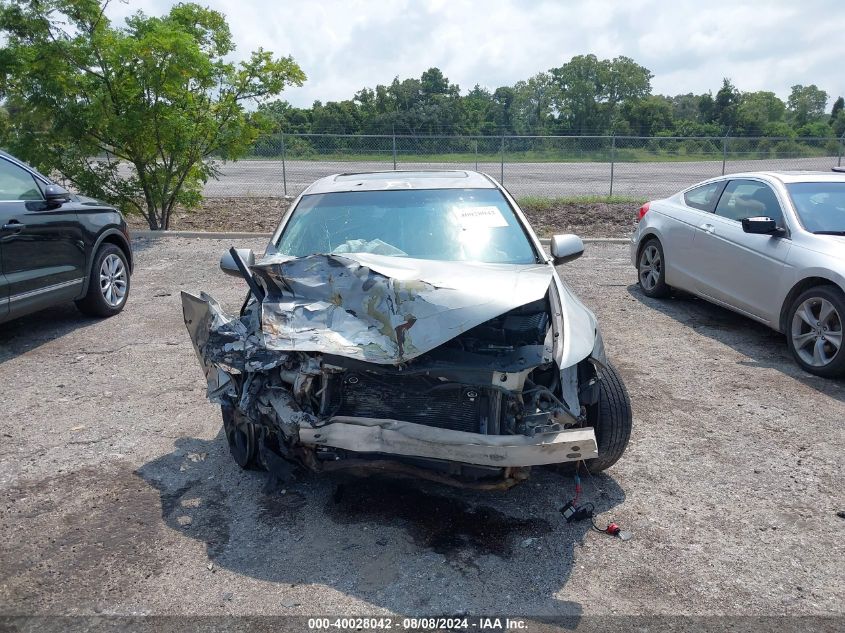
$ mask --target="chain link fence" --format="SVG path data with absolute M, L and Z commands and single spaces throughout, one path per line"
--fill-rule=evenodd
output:
M 827 170 L 842 163 L 845 138 L 685 137 L 541 136 L 433 136 L 302 134 L 274 134 L 259 138 L 247 159 L 219 164 L 220 179 L 207 182 L 204 193 L 208 197 L 269 197 L 294 196 L 318 178 L 332 174 L 379 170 L 470 169 L 486 173 L 503 183 L 514 196 L 547 198 L 592 196 L 601 197 L 651 198 L 667 196 L 686 186 L 720 174 L 764 170 Z

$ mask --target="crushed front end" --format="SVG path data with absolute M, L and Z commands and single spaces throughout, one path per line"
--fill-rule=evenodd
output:
M 248 300 L 239 318 L 227 316 L 213 298 L 182 293 L 185 322 L 206 375 L 209 399 L 222 405 L 229 438 L 238 437 L 245 453 L 238 462 L 259 461 L 272 472 L 297 464 L 313 471 L 344 469 L 379 470 L 480 487 L 506 487 L 525 478 L 531 466 L 596 458 L 597 440 L 586 413 L 598 400 L 597 368 L 604 362 L 601 340 L 590 313 L 573 298 L 547 265 L 525 266 L 433 262 L 368 255 L 316 255 L 300 258 L 271 257 L 250 268 L 262 298 Z M 587 335 L 571 328 L 592 329 Z

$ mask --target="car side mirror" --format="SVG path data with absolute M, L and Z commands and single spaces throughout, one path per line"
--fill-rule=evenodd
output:
M 775 234 L 780 232 L 775 219 L 768 217 L 752 217 L 750 218 L 745 218 L 741 220 L 743 232 L 751 234 Z
M 226 274 L 242 278 L 242 275 L 230 253 L 226 252 L 220 259 L 220 269 Z M 236 249 L 238 254 L 248 267 L 253 265 L 255 262 L 255 255 L 251 249 Z
M 70 193 L 64 188 L 55 184 L 50 184 L 45 187 L 44 194 L 45 201 L 49 204 L 59 206 L 71 200 Z
M 562 234 L 560 235 L 554 235 L 551 239 L 550 249 L 555 265 L 560 265 L 575 260 L 583 254 L 584 250 L 584 245 L 582 240 L 577 235 L 571 234 Z

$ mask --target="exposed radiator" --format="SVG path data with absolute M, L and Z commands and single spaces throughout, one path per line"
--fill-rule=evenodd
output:
M 488 389 L 449 383 L 438 382 L 426 377 L 401 377 L 393 376 L 379 377 L 363 372 L 347 372 L 342 379 L 341 389 L 334 389 L 333 408 L 337 415 L 403 420 L 435 427 L 478 433 L 486 431 L 486 420 L 490 406 Z M 485 418 L 482 424 L 482 412 Z

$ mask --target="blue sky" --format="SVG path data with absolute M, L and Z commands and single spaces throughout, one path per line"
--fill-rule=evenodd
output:
M 492 89 L 560 65 L 576 54 L 593 53 L 600 57 L 629 56 L 652 71 L 654 92 L 664 94 L 715 91 L 727 75 L 743 91 L 768 89 L 785 99 L 793 83 L 816 84 L 833 98 L 845 92 L 845 43 L 845 0 L 759 1 L 561 0 L 556 2 L 540 0 L 346 0 L 204 0 L 200 2 L 226 14 L 241 56 L 260 46 L 279 54 L 292 55 L 310 78 L 303 87 L 287 90 L 282 96 L 297 106 L 309 106 L 316 98 L 324 101 L 350 98 L 360 87 L 388 83 L 395 77 L 418 77 L 427 67 L 436 66 L 464 91 L 477 83 Z M 108 15 L 116 21 L 139 9 L 151 14 L 164 14 L 172 2 L 161 0 L 126 0 L 111 4 Z

